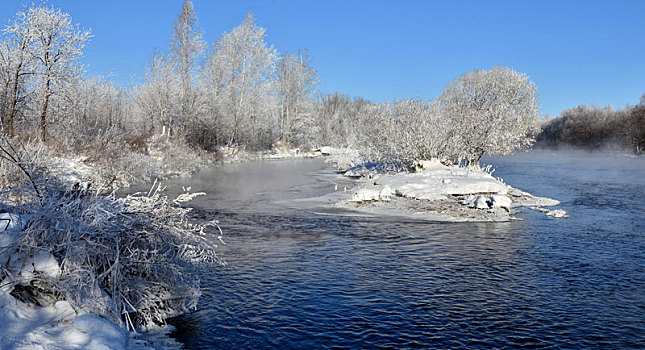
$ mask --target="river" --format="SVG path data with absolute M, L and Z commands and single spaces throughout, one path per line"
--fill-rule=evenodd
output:
M 559 199 L 571 218 L 556 219 L 525 209 L 517 216 L 524 220 L 502 223 L 443 223 L 350 216 L 320 215 L 315 208 L 300 205 L 296 199 L 323 195 L 348 184 L 320 159 L 265 161 L 224 165 L 203 171 L 191 178 L 175 179 L 166 183 L 170 193 L 181 191 L 181 186 L 191 186 L 193 191 L 208 192 L 193 203 L 195 220 L 219 219 L 226 244 L 219 247 L 219 255 L 229 264 L 204 272 L 199 309 L 172 322 L 178 329 L 171 335 L 191 349 L 238 348 L 504 348 L 508 347 L 551 348 L 645 348 L 645 159 L 618 155 L 559 154 L 554 152 L 532 152 L 510 157 L 485 159 L 507 183 L 536 195 Z

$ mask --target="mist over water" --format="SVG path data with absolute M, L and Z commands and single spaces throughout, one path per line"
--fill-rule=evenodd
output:
M 198 310 L 172 322 L 179 328 L 174 335 L 190 349 L 233 348 L 311 348 L 422 347 L 426 348 L 569 347 L 645 348 L 645 233 L 645 161 L 641 158 L 578 153 L 532 152 L 508 158 L 495 157 L 485 159 L 507 183 L 537 195 L 559 199 L 571 218 L 555 219 L 527 210 L 518 215 L 524 220 L 505 223 L 432 223 L 419 221 L 316 215 L 314 210 L 300 208 L 294 199 L 321 195 L 334 190 L 334 172 L 319 159 L 259 162 L 225 165 L 205 171 L 190 180 L 177 179 L 167 183 L 170 192 L 181 190 L 181 185 L 209 193 L 195 202 L 194 219 L 219 219 L 226 243 L 218 252 L 229 264 L 204 273 L 202 284 L 204 291 Z

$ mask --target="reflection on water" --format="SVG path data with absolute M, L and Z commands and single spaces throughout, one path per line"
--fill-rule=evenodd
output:
M 332 173 L 321 160 L 274 161 L 220 166 L 189 181 L 180 179 L 168 184 L 170 191 L 179 191 L 181 183 L 210 194 L 196 202 L 195 219 L 219 219 L 225 234 L 226 245 L 219 250 L 229 265 L 206 272 L 203 279 L 204 294 L 198 310 L 175 321 L 178 330 L 174 335 L 189 348 L 317 348 L 422 347 L 426 348 L 573 347 L 645 348 L 645 247 L 644 160 L 627 158 L 607 164 L 593 158 L 582 160 L 534 153 L 510 158 L 492 158 L 487 160 L 508 183 L 533 193 L 563 200 L 561 207 L 570 213 L 572 218 L 556 220 L 528 210 L 520 215 L 525 221 L 502 223 L 434 223 L 372 218 L 321 216 L 297 208 L 292 199 L 319 195 L 333 190 Z

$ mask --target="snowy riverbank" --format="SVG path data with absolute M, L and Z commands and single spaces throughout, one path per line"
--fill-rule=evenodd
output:
M 186 216 L 189 210 L 179 205 L 199 194 L 182 193 L 174 201 L 161 194 L 156 186 L 150 193 L 119 198 L 100 195 L 101 188 L 91 190 L 93 168 L 78 159 L 49 158 L 43 163 L 36 163 L 40 158 L 24 163 L 28 182 L 21 182 L 0 192 L 0 304 L 0 348 L 67 349 L 138 349 L 181 348 L 180 344 L 166 336 L 173 328 L 156 326 L 167 318 L 180 314 L 195 306 L 200 296 L 198 269 L 220 262 L 214 252 L 216 246 L 202 231 L 210 224 L 196 225 L 189 223 Z

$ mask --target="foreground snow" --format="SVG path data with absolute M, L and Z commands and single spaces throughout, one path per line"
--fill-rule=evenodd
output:
M 436 160 L 420 162 L 416 172 L 403 172 L 382 175 L 369 169 L 352 168 L 344 172 L 345 176 L 359 179 L 353 188 L 342 187 L 342 191 L 338 191 L 318 199 L 326 204 L 328 212 L 356 213 L 378 216 L 408 217 L 427 220 L 452 222 L 475 221 L 506 221 L 513 220 L 518 207 L 524 207 L 539 211 L 556 218 L 567 217 L 566 212 L 560 209 L 552 210 L 544 208 L 558 205 L 560 201 L 535 196 L 507 185 L 501 179 L 493 177 L 487 170 L 476 167 L 467 167 L 447 166 Z M 343 155 L 343 163 L 352 164 L 346 160 L 347 156 Z
M 0 213 L 0 260 L 2 266 L 9 270 L 16 270 L 20 272 L 0 282 L 0 349 L 115 349 L 180 349 L 181 345 L 166 335 L 172 329 L 168 327 L 160 327 L 144 334 L 129 332 L 113 322 L 97 315 L 80 310 L 75 310 L 67 300 L 61 300 L 47 306 L 24 303 L 10 294 L 14 279 L 29 279 L 36 275 L 58 276 L 61 271 L 56 259 L 49 253 L 43 253 L 30 259 L 28 264 L 13 266 L 20 261 L 18 257 L 6 254 L 7 248 L 16 242 L 29 219 L 29 215 L 17 215 L 9 213 Z
M 5 349 L 17 348 L 47 349 L 127 349 L 129 335 L 124 329 L 109 321 L 93 314 L 86 313 L 78 315 L 67 301 L 58 301 L 53 306 L 41 307 L 30 306 L 19 301 L 8 294 L 0 293 L 0 348 Z
M 58 301 L 52 305 L 42 306 L 24 303 L 10 295 L 8 288 L 0 288 L 0 349 L 82 349 L 111 350 L 132 349 L 136 350 L 169 349 L 181 349 L 182 345 L 167 335 L 174 329 L 169 326 L 159 327 L 144 333 L 129 332 L 111 321 L 97 315 L 80 310 L 76 310 L 66 301 Z M 58 268 L 54 260 L 54 265 L 46 263 L 53 259 L 40 259 L 41 264 L 36 263 L 33 268 L 35 273 L 41 272 Z
M 94 314 L 82 312 L 77 313 L 67 301 L 58 301 L 54 305 L 43 307 L 28 305 L 19 301 L 7 293 L 0 292 L 0 349 L 74 349 L 117 350 L 128 349 L 135 350 L 170 349 L 182 349 L 181 345 L 166 335 L 171 329 L 167 327 L 154 330 L 147 334 L 130 333 L 112 322 Z
M 10 295 L 12 282 L 3 280 L 0 291 L 0 348 L 5 349 L 15 348 L 54 349 L 64 348 L 69 349 L 125 349 L 128 341 L 128 333 L 117 325 L 101 317 L 87 313 L 77 313 L 68 301 L 59 301 L 52 305 L 44 307 L 25 304 Z M 5 250 L 18 239 L 25 223 L 29 219 L 14 214 L 6 213 L 0 213 L 0 252 L 0 258 L 5 266 L 16 260 L 14 256 L 5 256 Z M 60 273 L 60 268 L 51 254 L 43 255 L 32 258 L 31 266 L 23 267 L 15 278 L 28 278 L 32 275 L 37 274 L 55 275 Z

